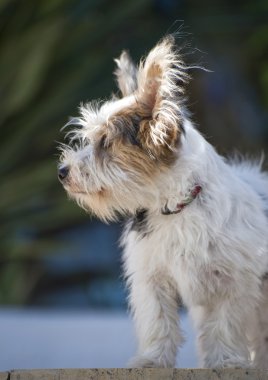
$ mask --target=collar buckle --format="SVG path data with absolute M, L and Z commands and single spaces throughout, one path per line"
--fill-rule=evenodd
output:
M 188 205 L 193 201 L 202 190 L 202 186 L 198 185 L 195 185 L 189 192 L 189 193 L 182 202 L 178 203 L 176 206 L 175 210 L 169 210 L 169 209 L 166 203 L 165 207 L 162 209 L 161 213 L 164 215 L 170 215 L 179 213 Z

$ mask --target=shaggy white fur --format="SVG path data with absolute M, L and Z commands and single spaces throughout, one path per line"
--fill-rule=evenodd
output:
M 81 108 L 81 117 L 71 121 L 81 128 L 74 131 L 74 138 L 80 141 L 76 146 L 63 146 L 60 170 L 60 178 L 69 194 L 82 206 L 105 220 L 115 219 L 117 211 L 131 216 L 121 240 L 124 251 L 124 269 L 130 293 L 129 301 L 136 327 L 139 345 L 138 353 L 131 363 L 132 367 L 174 367 L 178 345 L 183 344 L 183 335 L 179 327 L 178 304 L 180 297 L 188 309 L 198 332 L 198 346 L 200 354 L 200 364 L 204 367 L 256 366 L 260 368 L 268 368 L 268 295 L 267 291 L 268 253 L 268 174 L 261 171 L 261 164 L 247 161 L 228 161 L 221 157 L 193 126 L 185 111 L 182 85 L 188 79 L 187 70 L 170 37 L 165 39 L 152 50 L 145 61 L 137 69 L 125 52 L 117 61 L 117 81 L 123 95 L 123 100 L 113 100 L 99 109 L 86 106 Z M 123 137 L 124 131 L 115 129 L 124 122 L 123 116 L 128 109 L 136 111 L 140 118 L 136 127 L 137 146 L 133 146 Z M 138 111 L 141 104 L 151 107 L 148 126 L 151 130 L 146 140 L 150 149 L 140 143 L 142 136 L 139 127 L 143 117 Z M 203 190 L 178 213 L 171 214 L 197 184 Z M 154 145 L 176 158 L 165 164 L 165 156 L 158 157 L 150 147 Z M 147 165 L 154 165 L 151 177 L 145 170 Z M 126 151 L 131 153 L 131 160 L 126 162 Z M 169 215 L 162 214 L 164 207 L 171 211 Z M 141 160 L 131 164 L 136 155 Z M 109 119 L 116 114 L 110 127 Z M 99 148 L 104 151 L 100 159 Z M 173 141 L 175 134 L 177 143 Z

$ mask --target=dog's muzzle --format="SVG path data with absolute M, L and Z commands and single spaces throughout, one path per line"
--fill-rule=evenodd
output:
M 67 166 L 61 166 L 63 167 L 59 167 L 58 172 L 58 178 L 60 182 L 62 182 L 67 178 L 69 171 L 69 167 Z

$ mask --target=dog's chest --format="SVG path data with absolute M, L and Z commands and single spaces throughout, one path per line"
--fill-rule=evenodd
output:
M 201 228 L 199 223 L 169 223 L 166 228 L 155 230 L 147 241 L 148 245 L 147 252 L 150 252 L 150 267 L 160 273 L 164 271 L 170 276 L 172 281 L 186 304 L 194 304 L 199 305 L 206 304 L 213 302 L 213 298 L 217 297 L 218 299 L 227 295 L 233 282 L 231 275 L 225 270 L 226 266 L 221 259 L 215 256 L 215 252 L 211 252 L 209 248 L 209 239 L 206 230 Z
M 202 253 L 200 250 L 199 254 L 193 255 L 189 253 L 181 256 L 179 255 L 174 261 L 174 265 L 170 265 L 170 272 L 180 294 L 183 300 L 186 305 L 207 305 L 210 303 L 223 298 L 227 296 L 234 283 L 231 274 L 226 274 L 221 264 L 214 260 L 202 257 Z

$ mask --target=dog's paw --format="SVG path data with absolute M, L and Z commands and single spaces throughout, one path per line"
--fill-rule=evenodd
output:
M 155 360 L 146 356 L 137 356 L 133 358 L 128 362 L 128 368 L 148 368 L 165 367 Z

